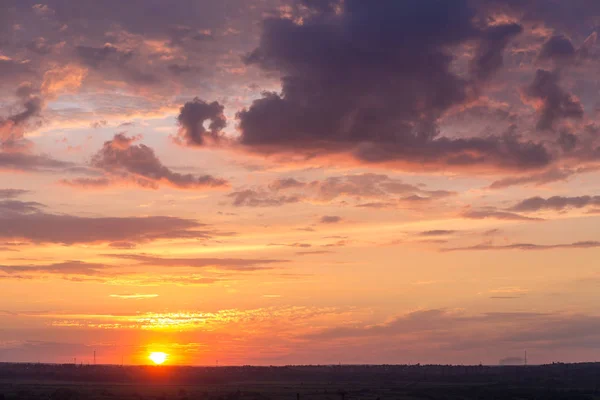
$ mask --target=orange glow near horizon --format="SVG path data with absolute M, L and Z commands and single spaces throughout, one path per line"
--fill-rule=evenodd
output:
M 163 352 L 153 352 L 149 354 L 149 358 L 154 364 L 158 365 L 162 365 L 167 360 L 168 356 L 169 355 Z

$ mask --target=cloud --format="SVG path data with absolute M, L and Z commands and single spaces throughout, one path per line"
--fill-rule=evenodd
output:
M 85 65 L 95 68 L 99 68 L 103 64 L 110 63 L 119 64 L 123 64 L 130 60 L 133 56 L 133 52 L 129 51 L 121 51 L 115 46 L 107 42 L 103 47 L 77 46 L 75 49 L 77 55 Z
M 59 181 L 60 184 L 71 187 L 75 188 L 92 189 L 101 189 L 109 187 L 114 185 L 114 181 L 108 178 L 76 178 L 72 179 L 63 179 Z
M 491 210 L 470 210 L 465 212 L 461 214 L 463 218 L 472 219 L 489 219 L 510 220 L 517 221 L 541 221 L 544 219 L 525 216 L 515 213 L 505 211 Z
M 551 37 L 542 47 L 538 56 L 540 60 L 545 60 L 549 59 L 557 61 L 562 61 L 569 60 L 575 57 L 576 53 L 576 49 L 571 42 L 570 39 L 563 35 L 557 35 Z
M 31 191 L 19 189 L 0 189 L 0 199 L 13 199 L 19 197 L 28 193 Z
M 436 197 L 436 193 L 425 189 L 382 174 L 365 173 L 355 175 L 337 176 L 329 177 L 325 179 L 310 182 L 307 187 L 311 190 L 315 191 L 315 197 L 320 200 L 329 201 L 342 197 L 369 198 L 376 198 L 403 195 L 422 194 Z
M 534 197 L 526 199 L 513 206 L 511 209 L 515 211 L 524 212 L 533 212 L 543 210 L 554 210 L 559 211 L 570 208 L 583 208 L 589 206 L 600 206 L 600 196 L 587 196 L 571 197 L 553 196 L 547 199 L 540 197 Z
M 109 247 L 117 249 L 133 249 L 137 247 L 137 244 L 132 242 L 128 242 L 123 241 L 119 242 L 113 242 L 109 244 Z
M 328 177 L 324 179 L 305 182 L 292 178 L 278 179 L 270 183 L 267 188 L 259 188 L 240 190 L 230 194 L 229 197 L 234 198 L 234 206 L 249 206 L 257 207 L 280 206 L 300 202 L 330 202 L 341 199 L 345 201 L 359 202 L 365 199 L 381 199 L 381 201 L 355 204 L 359 207 L 398 207 L 399 203 L 411 201 L 418 194 L 418 199 L 425 201 L 441 199 L 455 195 L 455 192 L 442 190 L 427 190 L 424 185 L 413 185 L 383 174 L 365 173 L 361 174 Z M 401 200 L 398 195 L 406 195 Z
M 343 338 L 356 337 L 369 337 L 393 335 L 398 335 L 415 332 L 423 332 L 442 329 L 452 321 L 460 320 L 462 317 L 460 314 L 456 315 L 449 311 L 441 309 L 431 309 L 411 312 L 393 319 L 389 322 L 380 324 L 360 326 L 353 326 L 329 328 L 317 333 L 305 336 L 306 339 L 335 340 Z
M 522 25 L 514 23 L 509 24 L 499 25 L 490 27 L 483 33 L 483 37 L 471 66 L 472 73 L 478 80 L 487 80 L 503 66 L 503 53 L 510 40 L 523 31 Z
M 590 29 L 585 24 L 590 23 L 600 11 L 600 6 L 593 0 L 576 0 L 576 4 L 567 4 L 560 2 L 551 2 L 549 3 L 545 0 L 525 0 L 521 1 L 509 0 L 492 0 L 481 3 L 492 6 L 501 5 L 519 13 L 515 15 L 524 21 L 542 23 L 546 26 L 559 31 L 570 31 L 576 33 Z M 508 11 L 504 7 L 495 11 Z
M 26 131 L 31 128 L 41 124 L 41 115 L 47 101 L 62 93 L 75 91 L 81 84 L 82 79 L 85 75 L 85 71 L 77 67 L 68 65 L 46 71 L 43 76 L 41 87 L 39 90 L 29 82 L 24 82 L 20 84 L 15 92 L 20 102 L 18 110 L 14 110 L 11 114 L 4 118 L 0 117 L 0 151 L 21 152 L 27 149 L 31 145 L 24 137 Z
M 40 116 L 43 106 L 43 101 L 38 97 L 32 96 L 25 99 L 24 100 L 21 106 L 21 110 L 10 115 L 4 118 L 0 118 L 0 150 L 5 149 L 10 149 L 23 146 L 22 141 L 24 138 L 24 132 L 30 125 L 35 118 Z
M 551 156 L 541 143 L 522 140 L 516 135 L 469 137 L 441 136 L 437 121 L 452 107 L 461 106 L 475 99 L 479 81 L 488 79 L 502 66 L 502 54 L 509 40 L 522 30 L 517 24 L 482 27 L 473 24 L 478 11 L 467 1 L 443 2 L 434 0 L 397 2 L 389 0 L 372 2 L 349 0 L 335 14 L 313 6 L 312 12 L 302 16 L 302 23 L 283 17 L 266 18 L 259 46 L 247 56 L 247 63 L 282 76 L 282 93 L 269 92 L 238 113 L 241 146 L 247 150 L 264 154 L 304 154 L 310 158 L 330 156 L 334 154 L 348 155 L 362 164 L 383 163 L 389 165 L 429 168 L 470 168 L 535 169 L 551 163 Z M 452 68 L 454 57 L 449 49 L 469 42 L 478 43 L 478 51 L 471 69 L 471 76 L 458 75 Z
M 65 262 L 43 265 L 0 265 L 0 270 L 8 274 L 21 274 L 40 273 L 66 275 L 101 276 L 105 274 L 105 270 L 107 266 L 103 264 L 91 263 L 80 261 L 65 261 Z
M 583 173 L 589 170 L 585 168 L 574 169 L 560 169 L 554 168 L 541 173 L 524 176 L 514 176 L 503 178 L 492 183 L 489 187 L 491 189 L 503 189 L 514 186 L 532 184 L 538 186 L 550 183 L 569 180 L 568 179 L 572 176 L 579 173 Z
M 291 247 L 304 248 L 308 248 L 312 247 L 312 245 L 308 243 L 301 243 L 295 242 L 297 243 L 270 243 L 269 246 L 280 246 Z
M 235 272 L 243 273 L 275 269 L 267 264 L 284 263 L 288 260 L 262 259 L 200 258 L 168 258 L 139 254 L 108 254 L 103 257 L 117 258 L 122 261 L 118 264 L 91 263 L 86 261 L 72 260 L 47 264 L 42 263 L 18 265 L 0 265 L 0 269 L 5 275 L 0 274 L 0 278 L 17 279 L 29 279 L 46 275 L 52 275 L 66 280 L 75 281 L 89 280 L 112 283 L 123 285 L 152 286 L 168 284 L 181 285 L 205 285 L 228 280 Z M 155 294 L 127 294 L 112 294 L 110 297 L 125 299 L 144 299 L 159 296 Z M 163 271 L 159 274 L 150 273 L 144 267 L 168 267 L 171 271 L 167 272 Z M 182 274 L 180 268 L 190 268 L 216 271 L 203 271 L 202 275 L 195 273 Z M 133 262 L 126 265 L 127 269 L 123 268 L 123 261 Z
M 535 77 L 532 83 L 524 89 L 524 93 L 538 111 L 539 115 L 539 119 L 537 125 L 537 129 L 542 130 L 547 130 L 552 129 L 559 120 L 570 118 L 571 119 L 582 119 L 584 114 L 584 110 L 582 105 L 577 98 L 563 90 L 559 85 L 560 78 L 558 72 L 552 72 L 540 69 L 536 73 Z
M 59 67 L 49 70 L 44 73 L 43 80 L 41 87 L 41 92 L 47 97 L 53 98 L 60 94 L 76 92 L 81 86 L 83 81 L 87 74 L 87 70 L 75 65 L 64 65 L 66 66 Z
M 294 254 L 302 256 L 307 255 L 318 255 L 329 254 L 333 253 L 332 251 L 324 250 L 313 250 L 309 251 L 299 251 Z
M 193 220 L 174 217 L 159 216 L 139 217 L 83 217 L 65 214 L 52 214 L 42 211 L 43 204 L 35 202 L 21 202 L 13 200 L 0 202 L 0 238 L 6 240 L 23 240 L 38 243 L 58 243 L 70 245 L 87 243 L 91 244 L 96 243 L 127 242 L 138 243 L 161 239 L 210 238 L 216 233 L 210 229 L 198 229 L 206 226 Z
M 26 61 L 19 61 L 9 57 L 3 55 L 0 59 L 0 71 L 4 74 L 9 76 L 14 79 L 16 74 L 17 77 L 21 75 L 25 72 L 29 72 L 29 63 Z
M 228 194 L 228 197 L 233 199 L 233 205 L 237 207 L 247 206 L 248 207 L 276 207 L 288 204 L 298 203 L 301 199 L 301 197 L 297 196 L 275 195 L 268 192 L 257 190 L 245 189 L 247 190 L 236 191 Z
M 527 348 L 552 349 L 595 348 L 600 338 L 597 333 L 600 322 L 600 317 L 593 315 L 565 313 L 505 312 L 491 312 L 480 314 L 467 314 L 466 312 L 441 309 L 426 309 L 407 313 L 383 323 L 375 324 L 357 323 L 324 329 L 315 333 L 306 334 L 301 337 L 307 340 L 335 341 L 354 339 L 351 343 L 357 343 L 356 340 L 365 340 L 358 343 L 372 343 L 375 338 L 378 346 L 387 339 L 395 342 L 399 340 L 413 344 L 426 342 L 435 344 L 435 354 L 446 351 L 461 351 L 479 349 L 501 348 L 502 350 Z
M 201 146 L 207 143 L 218 142 L 221 138 L 221 132 L 226 126 L 226 119 L 224 115 L 224 107 L 217 102 L 208 103 L 195 97 L 192 101 L 186 103 L 181 108 L 177 118 L 180 128 L 177 140 L 191 146 Z M 205 121 L 211 121 L 207 129 L 204 127 Z
M 338 216 L 322 216 L 320 219 L 320 223 L 325 224 L 333 224 L 338 223 L 342 221 L 342 218 Z
M 447 248 L 441 250 L 445 252 L 464 251 L 474 251 L 478 250 L 482 251 L 497 250 L 526 250 L 524 251 L 543 250 L 568 249 L 588 249 L 600 247 L 600 242 L 594 241 L 585 241 L 581 242 L 562 244 L 542 245 L 538 244 L 522 243 L 518 243 L 506 245 L 496 245 L 485 243 L 473 246 L 463 247 Z
M 140 137 L 129 137 L 122 133 L 114 135 L 113 139 L 105 142 L 102 148 L 92 158 L 90 165 L 105 172 L 108 177 L 89 179 L 89 178 L 61 181 L 64 185 L 87 188 L 101 188 L 109 185 L 113 182 L 126 181 L 145 188 L 157 189 L 161 185 L 166 185 L 178 189 L 201 190 L 214 188 L 227 187 L 228 181 L 208 175 L 195 176 L 191 174 L 182 174 L 174 172 L 164 165 L 162 163 L 151 148 L 142 144 L 134 144 Z
M 429 231 L 424 231 L 419 233 L 420 236 L 424 236 L 428 237 L 435 236 L 446 236 L 451 235 L 457 232 L 456 230 L 431 230 Z
M 131 83 L 135 83 L 141 85 L 153 85 L 159 83 L 159 77 L 143 69 L 141 64 L 137 65 L 132 62 L 137 54 L 132 50 L 126 49 L 122 49 L 110 43 L 106 43 L 103 47 L 84 46 L 80 45 L 75 47 L 75 54 L 82 63 L 87 67 L 109 74 L 118 75 L 123 79 Z
M 0 215 L 7 215 L 15 213 L 18 214 L 38 212 L 45 206 L 43 204 L 36 202 L 27 202 L 16 200 L 0 200 Z
M 297 180 L 293 178 L 286 178 L 282 179 L 278 179 L 272 182 L 269 186 L 270 189 L 274 191 L 278 191 L 282 190 L 305 187 L 306 183 Z
M 146 299 L 155 298 L 159 296 L 158 294 L 139 294 L 135 293 L 137 294 L 111 294 L 109 297 L 128 300 L 139 300 Z
M 152 266 L 171 267 L 209 268 L 214 268 L 223 270 L 240 271 L 255 271 L 260 270 L 273 269 L 265 265 L 272 264 L 284 263 L 288 260 L 268 259 L 249 259 L 227 258 L 171 258 L 148 255 L 140 254 L 110 254 L 106 256 L 137 262 L 140 265 Z
M 54 172 L 64 170 L 75 166 L 72 163 L 58 160 L 47 155 L 39 154 L 32 154 L 16 152 L 0 152 L 0 170 L 20 171 L 29 172 Z

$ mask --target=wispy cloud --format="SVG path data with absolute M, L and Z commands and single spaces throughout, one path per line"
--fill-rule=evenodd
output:
M 158 294 L 112 294 L 108 297 L 123 299 L 130 300 L 139 300 L 146 299 L 155 298 L 159 296 Z

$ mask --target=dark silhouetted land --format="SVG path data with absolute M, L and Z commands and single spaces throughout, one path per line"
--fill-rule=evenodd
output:
M 457 399 L 498 399 L 562 399 L 567 400 L 600 399 L 600 363 L 564 364 L 559 363 L 542 366 L 499 366 L 387 365 L 252 367 L 207 367 L 91 366 L 28 364 L 0 364 L 0 400 L 275 400 L 314 400 Z

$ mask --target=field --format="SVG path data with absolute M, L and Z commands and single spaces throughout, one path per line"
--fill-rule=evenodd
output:
M 0 400 L 259 400 L 314 400 L 457 399 L 532 399 L 562 399 L 567 400 L 600 399 L 600 364 L 556 364 L 544 366 L 513 367 L 457 366 L 306 366 L 284 367 L 140 367 L 21 364 L 0 364 Z

